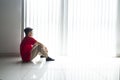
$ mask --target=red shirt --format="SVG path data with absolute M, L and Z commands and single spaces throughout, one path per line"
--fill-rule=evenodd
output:
M 20 45 L 20 51 L 21 57 L 24 63 L 25 62 L 29 62 L 30 60 L 31 52 L 33 45 L 37 42 L 34 38 L 27 36 L 22 40 L 22 41 Z

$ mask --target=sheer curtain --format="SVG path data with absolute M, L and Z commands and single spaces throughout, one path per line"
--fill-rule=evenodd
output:
M 116 33 L 115 35 L 116 27 L 117 5 L 117 0 L 27 0 L 25 6 L 26 4 L 25 10 L 26 14 L 25 19 L 25 23 L 27 27 L 32 27 L 34 30 L 34 36 L 37 40 L 41 42 L 47 46 L 49 50 L 49 54 L 53 55 L 72 56 L 86 57 L 101 56 L 106 57 L 104 56 L 109 56 L 111 57 L 116 55 Z
M 35 30 L 33 30 L 33 35 L 36 39 L 42 43 L 48 48 L 49 52 L 49 54 L 58 55 L 62 55 L 62 28 L 63 23 L 62 22 L 63 17 L 61 16 L 63 15 L 62 12 L 62 1 L 60 0 L 27 0 L 26 5 L 25 11 L 26 13 L 26 22 L 25 22 L 27 27 L 31 27 Z
M 91 56 L 91 54 L 95 56 L 115 56 L 116 50 L 116 21 L 117 11 L 116 13 L 117 7 L 117 0 L 69 0 L 68 11 L 68 38 L 72 41 L 68 41 L 68 45 L 69 45 L 68 49 L 72 49 L 73 52 L 72 53 L 76 53 L 76 55 L 87 56 Z M 83 53 L 85 54 L 80 54 Z M 75 54 L 70 54 L 73 55 Z M 70 53 L 72 52 L 68 52 Z

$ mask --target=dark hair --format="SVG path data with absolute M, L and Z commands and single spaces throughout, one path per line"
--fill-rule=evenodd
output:
M 25 35 L 27 36 L 29 32 L 31 32 L 33 29 L 29 27 L 28 27 L 24 29 Z

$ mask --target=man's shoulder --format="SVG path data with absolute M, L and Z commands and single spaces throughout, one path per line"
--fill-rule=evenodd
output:
M 30 39 L 34 39 L 35 41 L 35 38 L 33 37 L 29 37 Z
M 25 39 L 35 39 L 33 37 L 27 36 L 25 37 L 23 38 Z
M 32 37 L 27 37 L 28 40 L 37 41 L 34 37 L 30 36 Z

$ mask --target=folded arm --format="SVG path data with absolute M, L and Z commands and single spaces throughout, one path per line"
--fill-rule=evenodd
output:
M 33 45 L 35 46 L 36 45 L 40 45 L 40 47 L 44 49 L 48 52 L 47 46 L 46 48 L 42 43 L 38 42 L 37 42 Z

